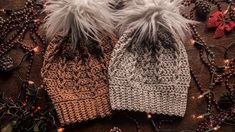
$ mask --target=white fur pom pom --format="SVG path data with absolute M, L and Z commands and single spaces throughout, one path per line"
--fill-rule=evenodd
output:
M 192 24 L 197 22 L 195 22 L 187 19 L 183 17 L 180 13 L 181 4 L 182 0 L 132 0 L 128 2 L 127 2 L 126 6 L 116 14 L 118 19 L 119 19 L 119 25 L 121 35 L 125 30 L 130 29 L 132 29 L 134 32 L 133 38 L 134 36 L 137 44 L 139 44 L 147 38 L 147 39 L 151 39 L 152 42 L 157 42 L 157 33 L 160 29 L 164 28 L 169 32 L 172 34 L 175 39 L 184 41 L 186 38 L 190 36 L 190 31 L 189 24 L 191 23 Z
M 72 42 L 75 47 L 79 39 L 84 39 L 86 40 L 91 38 L 96 40 L 99 41 L 99 36 L 103 33 L 113 34 L 113 15 L 110 11 L 110 9 L 108 6 L 108 1 L 106 0 L 47 0 L 46 4 L 45 11 L 47 14 L 45 25 L 45 27 L 47 31 L 47 36 L 48 38 L 52 38 L 57 34 L 59 33 L 64 36 L 71 34 Z

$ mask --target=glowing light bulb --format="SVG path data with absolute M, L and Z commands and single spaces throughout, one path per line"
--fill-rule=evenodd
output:
M 64 128 L 59 128 L 58 127 L 57 132 L 63 132 L 64 130 Z
M 205 113 L 205 114 L 198 116 L 197 119 L 203 119 L 205 117 L 210 115 L 212 113 Z
M 34 23 L 40 22 L 40 19 L 36 19 L 32 21 L 36 22 Z
M 195 99 L 195 96 L 192 96 L 192 99 Z
M 152 116 L 149 112 L 147 115 L 148 120 L 149 119 L 153 118 L 152 117 Z
M 28 81 L 28 84 L 33 85 L 35 83 L 32 81 Z
M 198 98 L 199 99 L 203 98 L 203 97 L 211 92 L 209 89 L 208 91 L 203 93 L 204 94 L 199 95 Z
M 229 59 L 225 59 L 227 60 L 224 60 L 224 63 L 225 65 L 229 65 L 230 62 Z
M 40 47 L 38 46 L 33 49 L 33 50 L 35 54 L 39 54 L 40 52 Z
M 220 129 L 220 126 L 217 126 L 212 129 L 216 131 Z
M 194 39 L 190 39 L 191 44 L 195 44 L 196 41 Z

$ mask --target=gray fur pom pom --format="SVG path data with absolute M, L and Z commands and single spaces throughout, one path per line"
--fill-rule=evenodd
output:
M 89 39 L 93 39 L 97 41 L 99 41 L 100 36 L 102 36 L 101 34 L 105 33 L 109 34 L 113 34 L 113 21 L 114 17 L 110 10 L 108 6 L 108 1 L 106 0 L 47 0 L 45 9 L 44 11 L 48 14 L 46 15 L 44 28 L 45 27 L 47 31 L 47 36 L 50 40 L 52 38 L 57 34 L 59 34 L 63 36 L 71 35 L 72 43 L 75 49 L 77 43 L 78 43 L 79 39 L 81 39 L 86 42 Z
M 132 0 L 128 2 L 127 2 L 124 8 L 118 12 L 116 14 L 118 22 L 119 33 L 122 34 L 128 29 L 132 29 L 134 31 L 133 36 L 135 40 L 135 44 L 141 44 L 144 40 L 149 40 L 154 43 L 158 43 L 158 36 L 159 32 L 163 29 L 167 30 L 172 36 L 175 40 L 179 40 L 183 41 L 191 35 L 190 31 L 189 24 L 195 24 L 196 22 L 189 20 L 185 18 L 180 14 L 181 4 L 182 0 Z

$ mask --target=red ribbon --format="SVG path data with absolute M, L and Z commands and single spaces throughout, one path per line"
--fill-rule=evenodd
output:
M 223 36 L 224 36 L 224 34 L 225 30 L 229 32 L 230 31 L 235 27 L 235 23 L 232 21 L 225 20 L 225 16 L 224 13 L 220 12 L 222 11 L 218 11 L 214 13 L 210 16 L 210 17 L 208 21 L 207 27 L 212 28 L 217 28 L 213 37 L 214 38 L 219 38 Z

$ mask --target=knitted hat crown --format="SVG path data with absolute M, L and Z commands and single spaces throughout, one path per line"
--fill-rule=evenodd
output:
M 188 24 L 193 22 L 184 18 L 179 12 L 180 4 L 181 0 L 134 0 L 127 3 L 126 7 L 117 14 L 120 20 L 119 24 L 120 30 L 122 34 L 112 53 L 109 65 L 110 87 L 110 100 L 112 109 L 121 110 L 130 110 L 153 113 L 171 115 L 184 116 L 186 109 L 188 88 L 191 79 L 187 54 L 183 42 L 187 37 L 190 34 Z
M 107 73 L 108 63 L 113 46 L 114 40 L 111 29 L 112 25 L 111 15 L 105 2 L 98 0 L 48 0 L 45 11 L 48 13 L 45 25 L 47 29 L 47 36 L 52 39 L 47 48 L 44 59 L 42 70 L 41 72 L 46 89 L 55 106 L 56 111 L 61 125 L 66 125 L 109 115 L 111 110 L 109 102 L 108 91 L 108 71 Z

